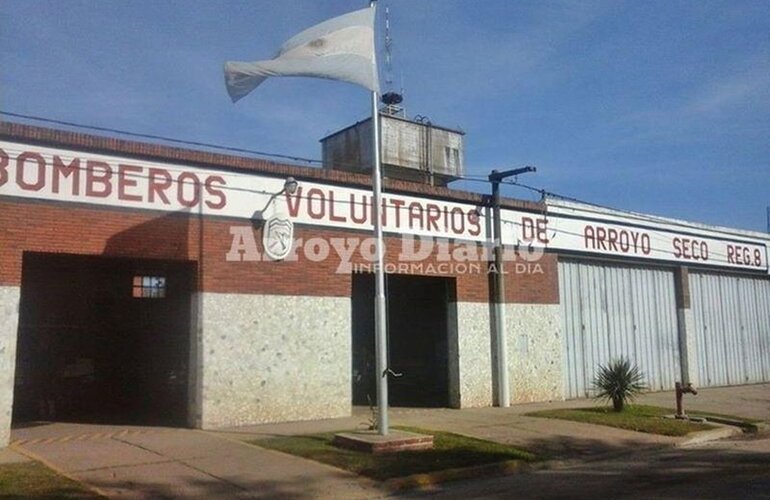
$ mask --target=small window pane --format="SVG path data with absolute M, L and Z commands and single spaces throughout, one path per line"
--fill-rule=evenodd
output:
M 133 283 L 132 296 L 136 298 L 166 298 L 166 278 L 161 276 L 135 276 L 133 279 Z

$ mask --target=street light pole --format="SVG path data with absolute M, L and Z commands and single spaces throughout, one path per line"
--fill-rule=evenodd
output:
M 493 169 L 488 178 L 492 185 L 493 223 L 495 276 L 494 283 L 494 317 L 497 365 L 497 406 L 502 407 L 510 407 L 510 389 L 508 372 L 507 349 L 505 334 L 505 290 L 503 260 L 502 224 L 500 213 L 500 184 L 503 179 L 524 173 L 537 171 L 535 167 L 529 166 L 501 172 Z

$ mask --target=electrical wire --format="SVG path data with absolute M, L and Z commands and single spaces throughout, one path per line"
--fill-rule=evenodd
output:
M 322 201 L 326 203 L 333 203 L 338 205 L 357 206 L 365 207 L 364 213 L 368 216 L 368 210 L 371 206 L 371 199 L 367 200 L 367 194 L 362 194 L 363 201 L 357 201 L 350 198 L 346 199 L 339 199 L 327 198 Z M 225 184 L 215 186 L 224 192 L 241 192 L 269 196 L 276 196 L 274 192 L 258 189 L 241 187 Z M 561 234 L 583 238 L 584 234 L 557 228 L 549 228 L 550 240 Z M 665 248 L 657 245 L 653 246 L 652 241 L 662 243 L 668 241 L 653 234 L 651 238 L 651 244 L 649 248 L 651 252 L 668 252 L 671 248 Z M 399 205 L 387 204 L 387 193 L 386 195 L 386 209 L 393 210 L 403 210 L 410 214 L 410 205 Z M 318 202 L 319 198 L 295 193 L 289 196 L 295 199 Z M 123 174 L 127 178 L 148 180 L 152 176 L 138 173 Z M 520 228 L 524 226 L 522 222 L 514 219 L 502 218 L 503 223 Z M 188 171 L 181 168 L 165 168 L 169 172 L 178 174 Z M 89 170 L 87 166 L 70 167 L 83 173 Z M 184 187 L 185 183 L 176 178 L 172 178 L 170 182 Z M 226 177 L 232 177 L 250 174 L 229 174 L 221 172 L 216 172 Z M 725 254 L 711 251 L 710 255 L 717 257 L 727 257 Z M 21 153 L 21 150 L 6 148 L 13 153 Z M 537 188 L 525 186 L 531 189 L 541 191 Z M 548 218 L 554 216 L 544 215 Z
M 164 136 L 127 131 L 115 128 L 81 124 L 73 122 L 0 110 L 0 115 L 8 116 L 87 130 L 92 130 L 147 139 L 157 140 L 191 146 L 203 147 L 272 158 L 276 158 L 312 164 L 322 165 L 323 161 L 319 159 L 309 158 L 229 146 L 181 139 Z M 460 180 L 490 184 L 488 176 L 481 174 L 464 174 L 460 176 L 456 176 L 456 180 Z M 352 167 L 358 167 L 358 164 L 338 162 L 341 166 Z M 513 183 L 503 182 L 507 184 Z
M 96 131 L 160 141 L 189 146 L 201 147 L 256 156 L 286 160 L 307 164 L 323 165 L 323 160 L 284 154 L 223 145 L 182 139 L 165 136 L 135 132 L 114 128 L 83 124 L 74 122 L 6 111 L 0 109 L 0 115 L 58 125 L 79 129 Z M 478 182 L 482 179 L 486 183 L 490 183 L 485 175 L 466 174 L 457 178 L 457 180 L 467 180 Z M 361 166 L 356 163 L 335 161 L 335 165 L 357 169 Z
M 289 155 L 221 145 L 180 139 L 157 135 L 127 131 L 113 128 L 89 125 L 85 125 L 67 121 L 47 118 L 11 112 L 0 110 L 0 115 L 2 115 L 60 125 L 88 130 L 93 130 L 112 133 L 134 137 L 156 140 L 192 146 L 203 147 L 241 153 L 300 162 L 322 164 L 321 160 L 307 158 Z
M 312 164 L 323 164 L 322 160 L 242 148 L 214 144 L 180 139 L 157 135 L 133 132 L 107 127 L 87 125 L 66 121 L 0 110 L 0 115 L 8 116 L 77 128 L 119 134 L 147 139 L 158 140 L 191 146 L 203 147 L 227 151 Z M 719 230 L 728 228 L 722 228 L 712 229 L 695 224 L 648 215 L 587 201 L 571 196 L 558 193 L 519 182 L 502 180 L 501 184 L 517 187 L 539 194 L 544 205 L 544 213 L 548 212 L 547 198 L 550 197 L 604 210 L 632 216 L 638 221 L 669 225 L 699 231 L 724 232 Z M 457 176 L 455 180 L 491 184 L 488 177 L 482 174 L 465 174 Z M 229 190 L 246 191 L 262 194 L 271 194 L 263 191 L 227 186 Z M 334 203 L 350 204 L 355 202 L 334 199 Z M 598 215 L 606 216 L 611 215 L 604 212 L 593 211 Z M 584 211 L 591 211 L 584 207 L 579 208 Z M 369 206 L 365 201 L 362 205 Z M 350 163 L 346 166 L 355 166 Z

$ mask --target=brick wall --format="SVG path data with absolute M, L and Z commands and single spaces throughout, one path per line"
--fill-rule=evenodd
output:
M 315 296 L 350 296 L 350 273 L 337 273 L 341 260 L 332 250 L 328 259 L 314 263 L 302 252 L 297 252 L 297 261 L 229 261 L 225 258 L 232 245 L 231 226 L 246 227 L 249 221 L 213 219 L 200 219 L 194 215 L 174 213 L 168 214 L 100 208 L 95 209 L 67 204 L 6 200 L 0 200 L 0 285 L 19 285 L 21 281 L 21 260 L 24 251 L 94 255 L 129 258 L 187 260 L 199 262 L 200 289 L 213 292 L 310 295 Z M 507 266 L 507 301 L 526 303 L 558 303 L 558 295 L 555 256 L 547 254 L 538 262 L 539 268 L 529 273 L 517 273 L 512 263 Z M 484 302 L 489 299 L 489 279 L 486 273 L 470 272 L 466 274 L 441 273 L 436 249 L 433 254 L 422 262 L 426 274 L 457 277 L 458 301 Z M 366 238 L 366 234 L 302 226 L 295 231 L 295 238 L 320 238 L 326 241 L 332 238 L 353 237 Z M 397 266 L 401 243 L 399 238 L 387 237 L 386 262 Z M 258 251 L 262 254 L 261 231 L 253 230 Z M 352 260 L 355 265 L 368 262 L 357 253 Z M 479 262 L 483 272 L 487 263 Z
M 225 258 L 232 245 L 231 226 L 247 226 L 250 221 L 198 217 L 187 213 L 164 213 L 60 203 L 0 198 L 0 285 L 19 285 L 21 281 L 21 264 L 24 251 L 79 254 L 151 259 L 190 260 L 198 263 L 199 289 L 213 292 L 324 296 L 351 296 L 351 274 L 336 272 L 340 261 L 332 251 L 332 257 L 320 262 L 310 261 L 301 251 L 297 261 L 278 262 L 262 261 L 230 262 Z M 183 161 L 192 165 L 256 171 L 356 186 L 368 186 L 368 177 L 355 174 L 277 164 L 263 160 L 243 158 L 127 141 L 8 123 L 0 123 L 0 138 L 123 155 L 135 155 L 154 160 Z M 557 265 L 555 255 L 546 254 L 540 261 L 524 270 L 510 263 L 506 269 L 507 301 L 525 303 L 558 303 Z M 436 271 L 442 263 L 435 248 L 433 254 L 421 263 L 432 270 L 421 273 L 457 277 L 457 300 L 473 302 L 488 302 L 490 292 L 489 276 L 486 272 L 462 274 Z M 400 192 L 433 196 L 459 201 L 482 203 L 481 195 L 398 181 L 390 181 L 385 187 Z M 367 233 L 304 226 L 296 228 L 295 238 L 311 238 L 370 237 Z M 400 237 L 387 237 L 387 263 L 397 266 L 401 243 Z M 507 199 L 504 205 L 514 208 L 537 210 L 542 208 L 539 204 Z M 253 231 L 258 250 L 262 254 L 261 231 Z M 357 253 L 352 261 L 358 264 L 366 261 Z M 487 263 L 478 262 L 483 271 Z

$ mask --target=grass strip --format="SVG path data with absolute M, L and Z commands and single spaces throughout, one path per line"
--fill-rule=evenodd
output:
M 639 405 L 627 405 L 622 412 L 616 412 L 607 407 L 544 410 L 527 414 L 527 416 L 560 419 L 592 424 L 608 426 L 634 431 L 669 436 L 683 436 L 693 432 L 716 428 L 712 425 L 682 420 L 668 419 L 663 416 L 673 414 L 672 410 L 655 406 Z
M 0 465 L 0 498 L 54 498 L 77 499 L 90 499 L 102 498 L 78 483 L 60 475 L 38 462 L 24 462 L 20 463 L 4 464 Z
M 382 481 L 389 479 L 447 470 L 511 461 L 529 462 L 536 458 L 533 454 L 510 446 L 447 432 L 442 432 L 406 427 L 398 427 L 399 429 L 434 436 L 434 450 L 404 451 L 393 453 L 373 454 L 338 448 L 331 444 L 335 433 L 327 433 L 297 436 L 272 438 L 253 441 L 252 444 L 328 464 L 363 476 Z

